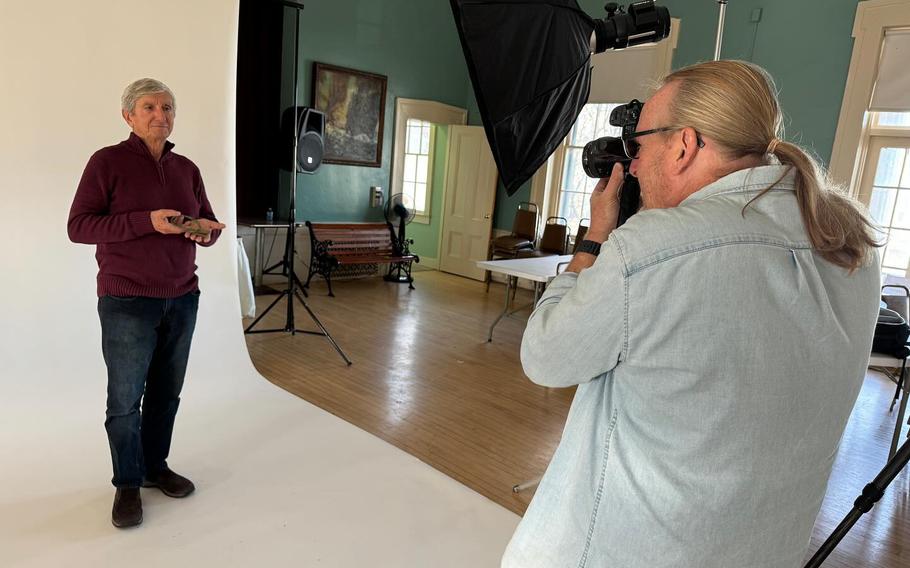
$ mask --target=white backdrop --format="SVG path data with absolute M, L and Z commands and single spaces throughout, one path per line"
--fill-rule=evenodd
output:
M 270 385 L 252 369 L 241 332 L 235 268 L 234 181 L 234 93 L 238 0 L 93 0 L 50 2 L 0 1 L 0 236 L 2 243 L 0 346 L 0 566 L 31 566 L 134 565 L 202 565 L 203 559 L 223 565 L 418 566 L 494 566 L 518 518 L 404 453 Z M 171 461 L 189 469 L 200 490 L 180 503 L 144 491 L 145 524 L 126 533 L 110 527 L 111 473 L 103 423 L 105 380 L 96 307 L 94 247 L 69 243 L 66 232 L 67 213 L 83 167 L 93 151 L 126 138 L 129 132 L 119 113 L 119 97 L 126 83 L 145 75 L 165 81 L 176 93 L 175 151 L 191 158 L 200 167 L 214 211 L 229 227 L 214 248 L 198 250 L 201 307 Z

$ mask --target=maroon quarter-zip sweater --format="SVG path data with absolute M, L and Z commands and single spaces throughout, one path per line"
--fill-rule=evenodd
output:
M 174 298 L 198 289 L 198 282 L 195 272 L 196 243 L 180 234 L 168 235 L 159 233 L 152 227 L 150 211 L 161 209 L 174 209 L 185 215 L 217 221 L 207 198 L 199 169 L 192 161 L 171 151 L 174 145 L 167 141 L 160 160 L 156 161 L 144 142 L 132 132 L 128 139 L 116 145 L 100 149 L 89 160 L 77 189 L 68 220 L 68 235 L 73 242 L 97 245 L 96 257 L 99 267 L 97 282 L 97 295 L 142 296 L 161 298 Z M 211 241 L 199 246 L 211 246 L 221 233 L 217 230 L 212 233 Z

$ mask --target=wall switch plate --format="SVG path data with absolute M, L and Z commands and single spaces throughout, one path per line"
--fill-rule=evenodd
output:
M 761 21 L 762 12 L 762 8 L 756 8 L 751 11 L 750 22 L 753 23 L 757 23 Z
M 371 186 L 370 191 L 371 207 L 380 207 L 383 202 L 383 192 L 382 187 L 376 186 Z

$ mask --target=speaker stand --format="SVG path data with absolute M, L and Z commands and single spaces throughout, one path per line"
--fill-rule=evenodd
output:
M 298 173 L 298 144 L 300 124 L 296 117 L 296 109 L 298 93 L 297 60 L 298 60 L 300 12 L 304 6 L 291 2 L 280 2 L 284 5 L 296 9 L 294 64 L 294 94 L 293 105 L 295 117 L 294 124 L 294 137 L 292 146 L 291 183 L 290 203 L 284 260 L 267 270 L 282 266 L 287 275 L 287 286 L 257 318 L 244 330 L 244 334 L 286 332 L 292 335 L 299 333 L 324 336 L 329 341 L 348 366 L 352 363 L 307 303 L 302 293 L 303 287 L 294 270 L 293 263 L 295 252 L 297 177 Z M 264 330 L 254 330 L 255 326 L 273 309 L 283 297 L 287 300 L 286 320 L 284 327 Z M 320 331 L 301 330 L 296 328 L 294 313 L 294 299 L 300 302 Z

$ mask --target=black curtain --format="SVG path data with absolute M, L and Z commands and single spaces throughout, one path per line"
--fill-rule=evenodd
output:
M 279 171 L 277 157 L 280 150 L 281 86 L 282 64 L 282 33 L 285 8 L 281 3 L 262 0 L 240 0 L 237 73 L 236 146 L 237 215 L 240 220 L 263 220 L 269 207 L 274 211 L 276 220 L 286 218 L 287 212 L 279 211 Z

